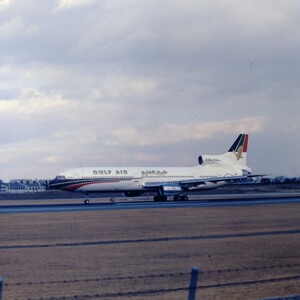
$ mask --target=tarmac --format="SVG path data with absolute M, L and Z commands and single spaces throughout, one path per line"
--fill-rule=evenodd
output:
M 122 201 L 113 204 L 106 202 L 110 198 L 95 198 L 96 203 L 85 205 L 80 203 L 81 199 L 60 199 L 54 199 L 53 207 L 70 206 L 83 208 L 78 210 L 43 212 L 16 212 L 2 213 L 0 220 L 0 277 L 4 278 L 3 300 L 12 299 L 187 299 L 191 267 L 196 266 L 200 269 L 196 299 L 265 299 L 300 295 L 300 209 L 299 196 L 289 191 L 281 194 L 280 200 L 275 194 L 267 199 L 244 198 L 240 195 L 225 199 L 219 195 L 205 195 L 206 199 L 196 199 L 197 195 L 188 202 L 177 202 L 155 203 L 146 199 Z M 8 206 L 19 209 L 25 200 L 13 200 L 13 204 L 6 202 L 12 200 L 0 200 L 0 210 Z M 49 201 L 38 200 L 27 200 L 28 206 L 50 206 Z M 119 206 L 126 208 L 114 209 Z

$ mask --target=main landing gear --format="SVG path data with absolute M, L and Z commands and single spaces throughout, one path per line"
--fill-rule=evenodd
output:
M 158 196 L 154 196 L 154 201 L 157 202 L 166 202 L 167 200 L 167 196 L 163 195 L 156 195 Z M 188 201 L 188 197 L 186 195 L 180 196 L 182 195 L 178 195 L 173 197 L 174 201 Z
M 176 196 L 174 197 L 174 201 L 188 201 L 188 196 L 184 195 L 185 196 Z
M 154 201 L 157 202 L 163 202 L 167 201 L 167 196 L 161 195 L 156 195 L 158 196 L 154 196 Z
M 86 205 L 90 204 L 90 201 L 87 194 L 85 194 L 85 198 L 84 203 Z

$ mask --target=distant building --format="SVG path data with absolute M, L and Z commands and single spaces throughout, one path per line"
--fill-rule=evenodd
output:
M 4 183 L 1 179 L 0 182 L 0 193 L 3 192 L 8 192 L 9 189 L 8 184 L 9 183 Z
M 3 192 L 18 193 L 30 192 L 34 192 L 45 191 L 46 189 L 46 181 L 44 180 L 21 179 L 13 179 L 15 180 L 10 180 L 9 183 L 3 185 Z

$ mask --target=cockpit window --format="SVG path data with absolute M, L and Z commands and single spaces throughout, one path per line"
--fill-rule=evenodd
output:
M 59 180 L 64 180 L 65 178 L 65 176 L 63 175 L 59 175 L 54 179 Z

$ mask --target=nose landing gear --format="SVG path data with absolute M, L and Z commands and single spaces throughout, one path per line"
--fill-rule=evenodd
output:
M 85 205 L 89 205 L 90 203 L 90 201 L 88 197 L 88 194 L 84 194 L 85 196 L 84 203 Z

